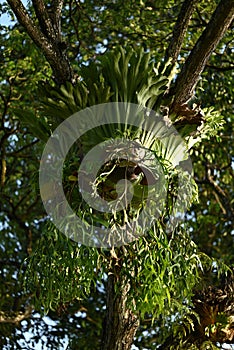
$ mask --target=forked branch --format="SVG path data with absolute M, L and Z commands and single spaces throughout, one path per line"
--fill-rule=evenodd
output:
M 60 26 L 60 18 L 63 1 L 56 1 L 53 5 L 53 14 L 50 16 L 42 0 L 33 0 L 34 9 L 41 29 L 36 25 L 20 0 L 6 0 L 15 14 L 19 22 L 25 29 L 27 33 L 38 47 L 43 53 L 50 65 L 53 71 L 55 80 L 59 85 L 69 81 L 74 82 L 74 74 L 66 54 L 62 47 L 60 33 L 61 33 Z

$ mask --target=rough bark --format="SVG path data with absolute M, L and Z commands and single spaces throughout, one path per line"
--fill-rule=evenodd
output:
M 107 289 L 107 306 L 106 315 L 105 319 L 103 323 L 103 334 L 102 341 L 101 350 L 130 350 L 137 330 L 139 326 L 139 321 L 138 317 L 132 310 L 128 308 L 126 304 L 127 300 L 127 295 L 130 288 L 129 282 L 125 280 L 119 281 L 119 268 L 115 268 L 113 273 L 109 274 L 108 278 Z M 119 284 L 119 292 L 116 293 L 115 287 Z
M 222 0 L 217 7 L 209 23 L 194 47 L 184 65 L 176 81 L 175 87 L 174 89 L 175 93 L 173 107 L 172 109 L 182 105 L 189 101 L 193 95 L 195 87 L 199 80 L 200 76 L 203 71 L 208 60 L 211 54 L 217 46 L 219 42 L 222 38 L 229 27 L 234 17 L 234 4 L 233 0 Z
M 189 23 L 189 22 L 194 11 L 197 3 L 199 3 L 199 0 L 185 0 L 183 3 L 179 14 L 173 31 L 171 40 L 168 47 L 166 51 L 165 59 L 166 63 L 170 57 L 171 61 L 172 66 L 173 65 L 175 64 L 180 53 L 181 49 L 184 39 Z
M 74 78 L 73 72 L 62 43 L 61 39 L 60 18 L 63 1 L 61 0 L 54 1 L 50 14 L 42 0 L 33 0 L 34 7 L 40 27 L 40 30 L 38 27 L 30 17 L 29 14 L 20 0 L 6 0 L 15 14 L 19 22 L 25 29 L 27 33 L 42 52 L 53 70 L 54 78 L 59 85 L 69 81 L 73 82 Z

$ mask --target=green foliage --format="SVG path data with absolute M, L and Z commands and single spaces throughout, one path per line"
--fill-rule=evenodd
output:
M 142 237 L 132 244 L 123 249 L 122 254 L 116 252 L 120 258 L 122 265 L 121 273 L 131 285 L 128 297 L 129 306 L 134 308 L 143 318 L 146 313 L 152 315 L 153 320 L 160 315 L 168 316 L 173 312 L 185 313 L 190 300 L 192 287 L 199 280 L 198 267 L 200 260 L 197 248 L 184 231 L 176 231 L 173 237 L 169 238 L 160 227 L 155 227 L 146 237 Z M 102 281 L 103 273 L 108 273 L 108 269 L 112 262 L 112 257 L 107 251 L 75 244 L 51 227 L 42 237 L 36 251 L 29 260 L 26 273 L 26 283 L 25 287 L 33 296 L 33 302 L 36 307 L 46 313 L 51 309 L 55 311 L 61 304 L 65 304 L 70 301 L 87 298 L 97 283 Z M 118 283 L 116 287 L 118 295 Z M 183 305 L 185 299 L 187 303 Z
M 55 311 L 60 304 L 65 304 L 73 300 L 80 300 L 88 297 L 92 289 L 96 284 L 103 262 L 102 256 L 98 253 L 97 249 L 84 246 L 79 246 L 60 233 L 52 226 L 47 229 L 41 239 L 36 250 L 29 260 L 25 277 L 26 281 L 25 289 L 33 293 L 35 306 L 38 310 L 42 309 L 44 313 L 48 313 L 50 309 Z
M 40 201 L 37 186 L 37 171 L 43 145 L 36 138 L 45 142 L 57 125 L 73 113 L 87 106 L 127 98 L 150 107 L 158 107 L 169 82 L 154 70 L 163 59 L 181 4 L 174 1 L 142 1 L 126 2 L 105 0 L 100 3 L 96 1 L 83 1 L 69 10 L 66 5 L 62 12 L 62 34 L 67 46 L 67 52 L 75 71 L 81 77 L 75 86 L 68 84 L 60 89 L 54 87 L 49 66 L 19 25 L 15 24 L 10 28 L 1 26 L 1 70 L 0 74 L 2 123 L 0 131 L 1 159 L 5 159 L 7 168 L 4 180 L 3 161 L 0 168 L 2 178 L 0 222 L 1 237 L 0 256 L 1 275 L 0 284 L 0 310 L 5 313 L 18 314 L 29 304 L 37 305 L 30 318 L 18 323 L 0 323 L 0 344 L 3 349 L 17 349 L 28 332 L 33 333 L 33 343 L 24 340 L 24 347 L 34 349 L 44 334 L 43 347 L 52 350 L 61 346 L 63 336 L 69 336 L 71 348 L 98 349 L 101 335 L 101 327 L 105 306 L 105 295 L 101 291 L 105 285 L 104 269 L 112 262 L 108 253 L 77 246 L 58 234 L 53 228 L 44 229 L 45 214 Z M 208 276 L 200 274 L 201 285 L 213 284 L 217 279 L 222 263 L 233 266 L 233 134 L 233 72 L 229 63 L 233 61 L 232 36 L 231 30 L 223 39 L 204 71 L 196 90 L 196 102 L 201 102 L 205 121 L 199 130 L 184 129 L 183 132 L 191 152 L 195 178 L 193 199 L 197 196 L 197 185 L 199 193 L 199 203 L 194 203 L 187 218 L 190 237 L 181 229 L 171 238 L 158 231 L 150 231 L 148 236 L 138 240 L 135 247 L 129 246 L 127 251 L 129 260 L 124 256 L 125 271 L 131 281 L 132 287 L 129 302 L 138 294 L 137 304 L 142 316 L 141 326 L 135 340 L 139 349 L 153 349 L 164 343 L 170 334 L 184 332 L 179 326 L 187 310 L 187 337 L 191 333 L 193 325 L 188 315 L 192 313 L 189 290 L 197 281 L 195 266 L 201 257 L 204 270 L 209 270 Z M 177 63 L 177 74 L 209 19 L 218 1 L 200 1 L 191 20 Z M 41 105 L 41 96 L 38 92 L 38 81 L 43 81 L 42 94 L 49 97 L 47 115 Z M 27 266 L 27 283 L 24 292 L 18 270 L 26 257 L 22 274 Z M 68 160 L 69 165 L 64 173 L 68 188 L 74 182 L 69 179 L 76 164 L 71 165 Z M 164 166 L 170 179 L 171 193 L 178 174 L 171 172 L 169 163 Z M 55 325 L 49 327 L 44 318 L 38 318 L 37 311 L 48 312 Z M 119 47 L 133 47 L 132 55 L 124 49 L 114 56 L 108 52 Z M 205 349 L 215 348 L 214 344 L 206 342 L 200 346 Z M 128 273 L 129 266 L 139 272 L 139 277 Z M 217 260 L 206 261 L 198 250 Z M 152 147 L 152 140 L 142 137 L 142 142 Z M 81 315 L 76 312 L 85 305 L 87 313 Z M 120 89 L 121 78 L 127 87 L 127 92 Z M 123 61 L 128 59 L 132 69 L 126 68 Z M 1 14 L 9 9 L 1 4 L 0 8 Z M 122 73 L 127 69 L 129 74 L 126 80 Z M 101 281 L 101 287 L 99 291 L 94 286 Z M 178 273 L 178 287 L 173 273 Z M 163 155 L 170 160 L 174 153 Z M 172 195 L 168 203 L 172 207 L 173 199 Z M 98 141 L 104 136 L 102 129 Z M 156 318 L 152 325 L 152 312 Z M 173 195 L 178 196 L 180 192 L 175 190 Z M 31 5 L 29 12 L 35 16 Z M 191 238 L 197 245 L 189 244 Z M 155 145 L 155 150 L 159 151 L 159 145 Z M 146 279 L 148 288 L 143 286 Z M 50 307 L 57 311 L 49 311 Z M 32 251 L 32 258 L 28 258 Z
M 95 63 L 82 67 L 80 71 L 82 78 L 74 87 L 69 83 L 59 88 L 46 87 L 44 101 L 47 118 L 53 123 L 63 120 L 72 113 L 89 106 L 94 102 L 104 103 L 108 97 L 110 102 L 133 102 L 145 107 L 152 107 L 157 108 L 157 101 L 163 93 L 167 87 L 168 80 L 154 68 L 154 61 L 149 53 L 145 53 L 140 49 L 134 50 L 130 48 L 125 50 L 121 47 L 104 55 Z M 176 197 L 184 205 L 190 205 L 192 201 L 197 200 L 197 188 L 195 183 L 190 177 L 183 174 L 185 193 L 182 199 L 179 191 L 175 191 L 177 178 L 182 176 L 180 171 L 174 169 L 173 160 L 183 152 L 180 135 L 174 135 L 173 129 L 168 128 L 168 135 L 165 136 L 165 126 L 162 121 L 151 123 L 149 132 L 128 125 L 128 117 L 124 126 L 117 119 L 115 124 L 107 123 L 88 132 L 79 139 L 81 150 L 73 150 L 67 159 L 64 168 L 66 174 L 64 184 L 69 198 L 72 202 L 78 216 L 83 218 L 90 217 L 92 222 L 101 223 L 108 227 L 115 225 L 121 226 L 124 221 L 138 217 L 139 213 L 144 207 L 146 198 L 149 198 L 150 190 L 144 195 L 144 186 L 134 182 L 134 195 L 129 212 L 124 211 L 119 218 L 115 210 L 110 214 L 92 212 L 82 200 L 76 185 L 72 183 L 74 179 L 72 174 L 75 169 L 70 169 L 72 153 L 80 154 L 80 158 L 73 165 L 78 169 L 84 154 L 79 152 L 86 152 L 101 142 L 108 140 L 127 137 L 132 140 L 137 140 L 146 153 L 153 153 L 163 169 L 159 177 L 165 177 L 170 186 L 168 188 L 167 205 L 162 215 L 167 216 L 173 215 L 173 207 Z M 151 199 L 151 215 L 160 211 L 161 204 L 156 201 L 159 196 Z M 95 185 L 103 183 L 105 187 L 109 187 L 107 178 L 100 173 Z M 108 168 L 104 166 L 103 172 L 109 175 L 116 168 L 124 166 L 116 163 Z M 159 180 L 158 194 L 165 190 L 163 184 Z M 147 117 L 141 114 L 142 123 L 147 123 Z M 99 94 L 104 90 L 108 91 L 108 95 Z M 186 161 L 187 157 L 184 151 L 184 158 L 180 161 Z M 78 93 L 80 98 L 75 98 Z M 116 149 L 116 159 L 118 154 Z M 100 114 L 101 119 L 104 116 Z
M 215 139 L 218 140 L 220 132 L 224 129 L 224 126 L 225 122 L 224 118 L 219 112 L 214 110 L 214 106 L 209 108 L 204 108 L 202 112 L 204 115 L 204 120 L 201 125 L 196 132 L 194 132 L 188 136 L 186 134 L 186 126 L 182 129 L 180 134 L 182 134 L 187 142 L 189 150 L 191 148 L 198 143 L 202 142 L 206 139 L 207 140 Z
M 123 272 L 129 277 L 133 274 L 132 288 L 129 293 L 135 301 L 136 310 L 140 311 L 142 318 L 147 314 L 152 314 L 152 321 L 160 315 L 166 317 L 175 312 L 183 313 L 186 309 L 185 301 L 189 304 L 192 288 L 197 282 L 199 277 L 198 268 L 200 261 L 196 246 L 190 239 L 183 230 L 176 230 L 170 239 L 159 226 L 151 230 L 147 237 L 142 237 L 135 243 L 131 262 L 126 258 L 126 264 L 127 270 Z M 133 258 L 136 253 L 137 259 Z
M 195 246 L 182 231 L 178 232 L 169 240 L 162 228 L 155 226 L 147 238 L 141 238 L 121 257 L 123 261 L 122 272 L 130 282 L 132 287 L 129 293 L 129 305 L 134 301 L 137 309 L 143 318 L 146 313 L 150 313 L 153 319 L 163 313 L 167 315 L 174 310 L 180 312 L 184 309 L 183 304 L 184 299 L 190 300 L 191 290 L 198 278 L 197 269 L 199 261 Z M 109 101 L 133 102 L 148 107 L 157 107 L 157 101 L 167 87 L 168 80 L 157 72 L 150 54 L 145 54 L 142 49 L 132 50 L 125 50 L 121 48 L 103 56 L 88 66 L 81 67 L 80 71 L 82 78 L 74 87 L 69 83 L 59 89 L 44 86 L 46 92 L 44 103 L 47 117 L 53 126 L 60 122 L 76 112 L 95 103 L 103 103 Z M 107 273 L 111 260 L 94 248 L 78 247 L 62 236 L 51 225 L 45 232 L 35 253 L 30 258 L 26 275 L 27 283 L 26 288 L 35 295 L 35 306 L 42 307 L 45 312 L 58 308 L 60 302 L 65 303 L 70 300 L 87 298 L 91 289 L 102 275 L 102 268 Z M 181 141 L 180 137 L 164 138 L 163 146 L 154 135 L 157 131 L 152 130 L 153 136 L 141 130 L 126 129 L 127 123 L 124 130 L 132 140 L 139 140 L 144 148 L 153 151 L 164 170 L 169 185 L 167 197 L 167 207 L 162 219 L 172 214 L 174 198 L 181 196 L 179 192 L 175 191 L 178 173 L 171 163 L 179 149 Z M 108 227 L 114 221 L 118 220 L 115 213 L 102 217 L 86 208 L 85 204 L 79 204 L 81 198 L 72 183 L 74 175 L 69 175 L 74 171 L 79 165 L 79 159 L 73 159 L 74 149 L 66 162 L 64 168 L 65 179 L 64 186 L 77 213 L 83 217 L 91 216 L 95 223 L 101 223 Z M 82 139 L 82 149 L 86 146 L 87 151 L 93 146 L 109 137 L 121 139 L 124 135 L 119 128 L 116 135 L 116 127 L 101 127 Z M 142 198 L 137 195 L 142 186 L 136 184 L 134 192 L 135 204 L 137 199 L 142 203 Z M 196 199 L 197 195 L 195 182 L 192 186 L 193 195 L 189 196 L 190 201 Z M 184 182 L 188 184 L 191 191 L 191 179 Z M 187 246 L 189 241 L 191 245 L 191 252 Z M 99 182 L 107 181 L 100 177 Z
M 0 262 L 1 275 L 0 280 L 0 305 L 1 317 L 7 316 L 11 319 L 24 312 L 28 307 L 29 294 L 24 293 L 19 275 L 20 267 L 33 249 L 40 234 L 41 224 L 40 220 L 44 217 L 44 209 L 35 190 L 37 181 L 38 163 L 41 147 L 37 139 L 29 133 L 27 124 L 20 123 L 22 114 L 34 113 L 38 106 L 37 89 L 37 81 L 46 75 L 50 76 L 50 69 L 44 59 L 32 43 L 17 26 L 13 29 L 1 27 L 0 41 L 1 49 L 0 57 L 1 61 L 0 82 L 0 160 L 0 176 L 1 180 L 0 189 L 1 202 L 0 207 L 0 229 L 1 233 Z M 17 342 L 22 339 L 21 322 L 16 323 L 10 322 L 0 322 L 0 348 L 8 347 L 15 350 L 18 346 Z M 15 109 L 21 110 L 20 116 L 16 116 Z M 24 329 L 23 334 L 29 326 L 28 322 Z
M 80 79 L 75 86 L 68 82 L 59 88 L 43 84 L 40 90 L 45 107 L 44 111 L 49 118 L 53 126 L 55 126 L 76 112 L 90 106 L 108 102 L 129 102 L 138 104 L 150 108 L 157 107 L 157 101 L 167 87 L 168 79 L 164 76 L 159 74 L 154 62 L 152 55 L 144 52 L 142 48 L 138 48 L 134 50 L 130 48 L 124 49 L 120 46 L 119 48 L 100 57 L 96 61 L 92 61 L 87 65 L 82 65 L 79 69 L 79 73 Z

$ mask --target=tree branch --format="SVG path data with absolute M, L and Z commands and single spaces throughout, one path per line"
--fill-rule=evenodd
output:
M 18 323 L 25 319 L 30 317 L 33 309 L 30 305 L 30 308 L 29 306 L 23 314 L 23 312 L 13 313 L 8 313 L 1 311 L 0 312 L 0 323 Z
M 189 23 L 191 17 L 195 9 L 196 4 L 200 1 L 198 0 L 185 0 L 183 3 L 179 14 L 174 28 L 172 37 L 166 52 L 165 57 L 165 59 L 166 63 L 170 57 L 172 60 L 171 62 L 172 66 L 175 64 L 180 53 L 183 42 Z
M 199 78 L 204 69 L 207 62 L 211 54 L 214 50 L 224 35 L 231 23 L 234 17 L 234 4 L 233 0 L 222 0 L 220 2 L 212 16 L 212 17 L 206 28 L 198 40 L 195 46 L 191 52 L 184 65 L 176 81 L 175 88 L 175 93 L 172 111 L 176 106 L 180 106 L 190 100 L 193 94 L 195 87 L 199 80 Z
M 61 13 L 63 5 L 64 0 L 54 0 L 54 2 L 52 2 L 50 14 L 50 17 L 52 21 L 53 25 L 59 36 L 61 36 Z
M 42 32 L 46 37 L 51 38 L 51 41 L 56 41 L 57 35 L 51 22 L 50 18 L 43 0 L 32 0 L 33 6 L 35 10 L 36 15 L 38 19 L 40 26 Z
M 228 71 L 234 70 L 234 65 L 232 65 L 224 67 L 212 65 L 207 64 L 206 67 L 210 69 L 213 69 L 214 70 L 223 72 Z
M 60 85 L 68 81 L 74 82 L 75 78 L 73 72 L 66 54 L 62 47 L 60 37 L 60 33 L 59 29 L 56 34 L 51 21 L 51 20 L 46 13 L 41 0 L 34 0 L 33 2 L 35 5 L 35 11 L 39 22 L 43 29 L 44 33 L 38 29 L 34 22 L 33 22 L 24 6 L 20 0 L 7 0 L 9 5 L 15 14 L 19 22 L 25 29 L 27 33 L 38 47 L 43 53 L 50 65 L 53 71 L 56 82 Z M 59 21 L 57 17 L 61 12 L 61 1 L 57 1 L 56 3 L 58 6 L 56 9 L 56 22 L 58 26 Z

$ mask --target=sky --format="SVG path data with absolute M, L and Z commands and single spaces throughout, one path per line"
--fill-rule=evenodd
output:
M 5 26 L 3 25 L 8 25 L 12 23 L 11 21 L 11 17 L 7 14 L 3 14 L 2 16 L 1 14 L 0 21 L 0 25 Z M 26 0 L 21 0 L 22 3 L 26 6 L 28 1 Z M 2 4 L 7 1 L 3 0 L 0 0 L 0 4 Z

